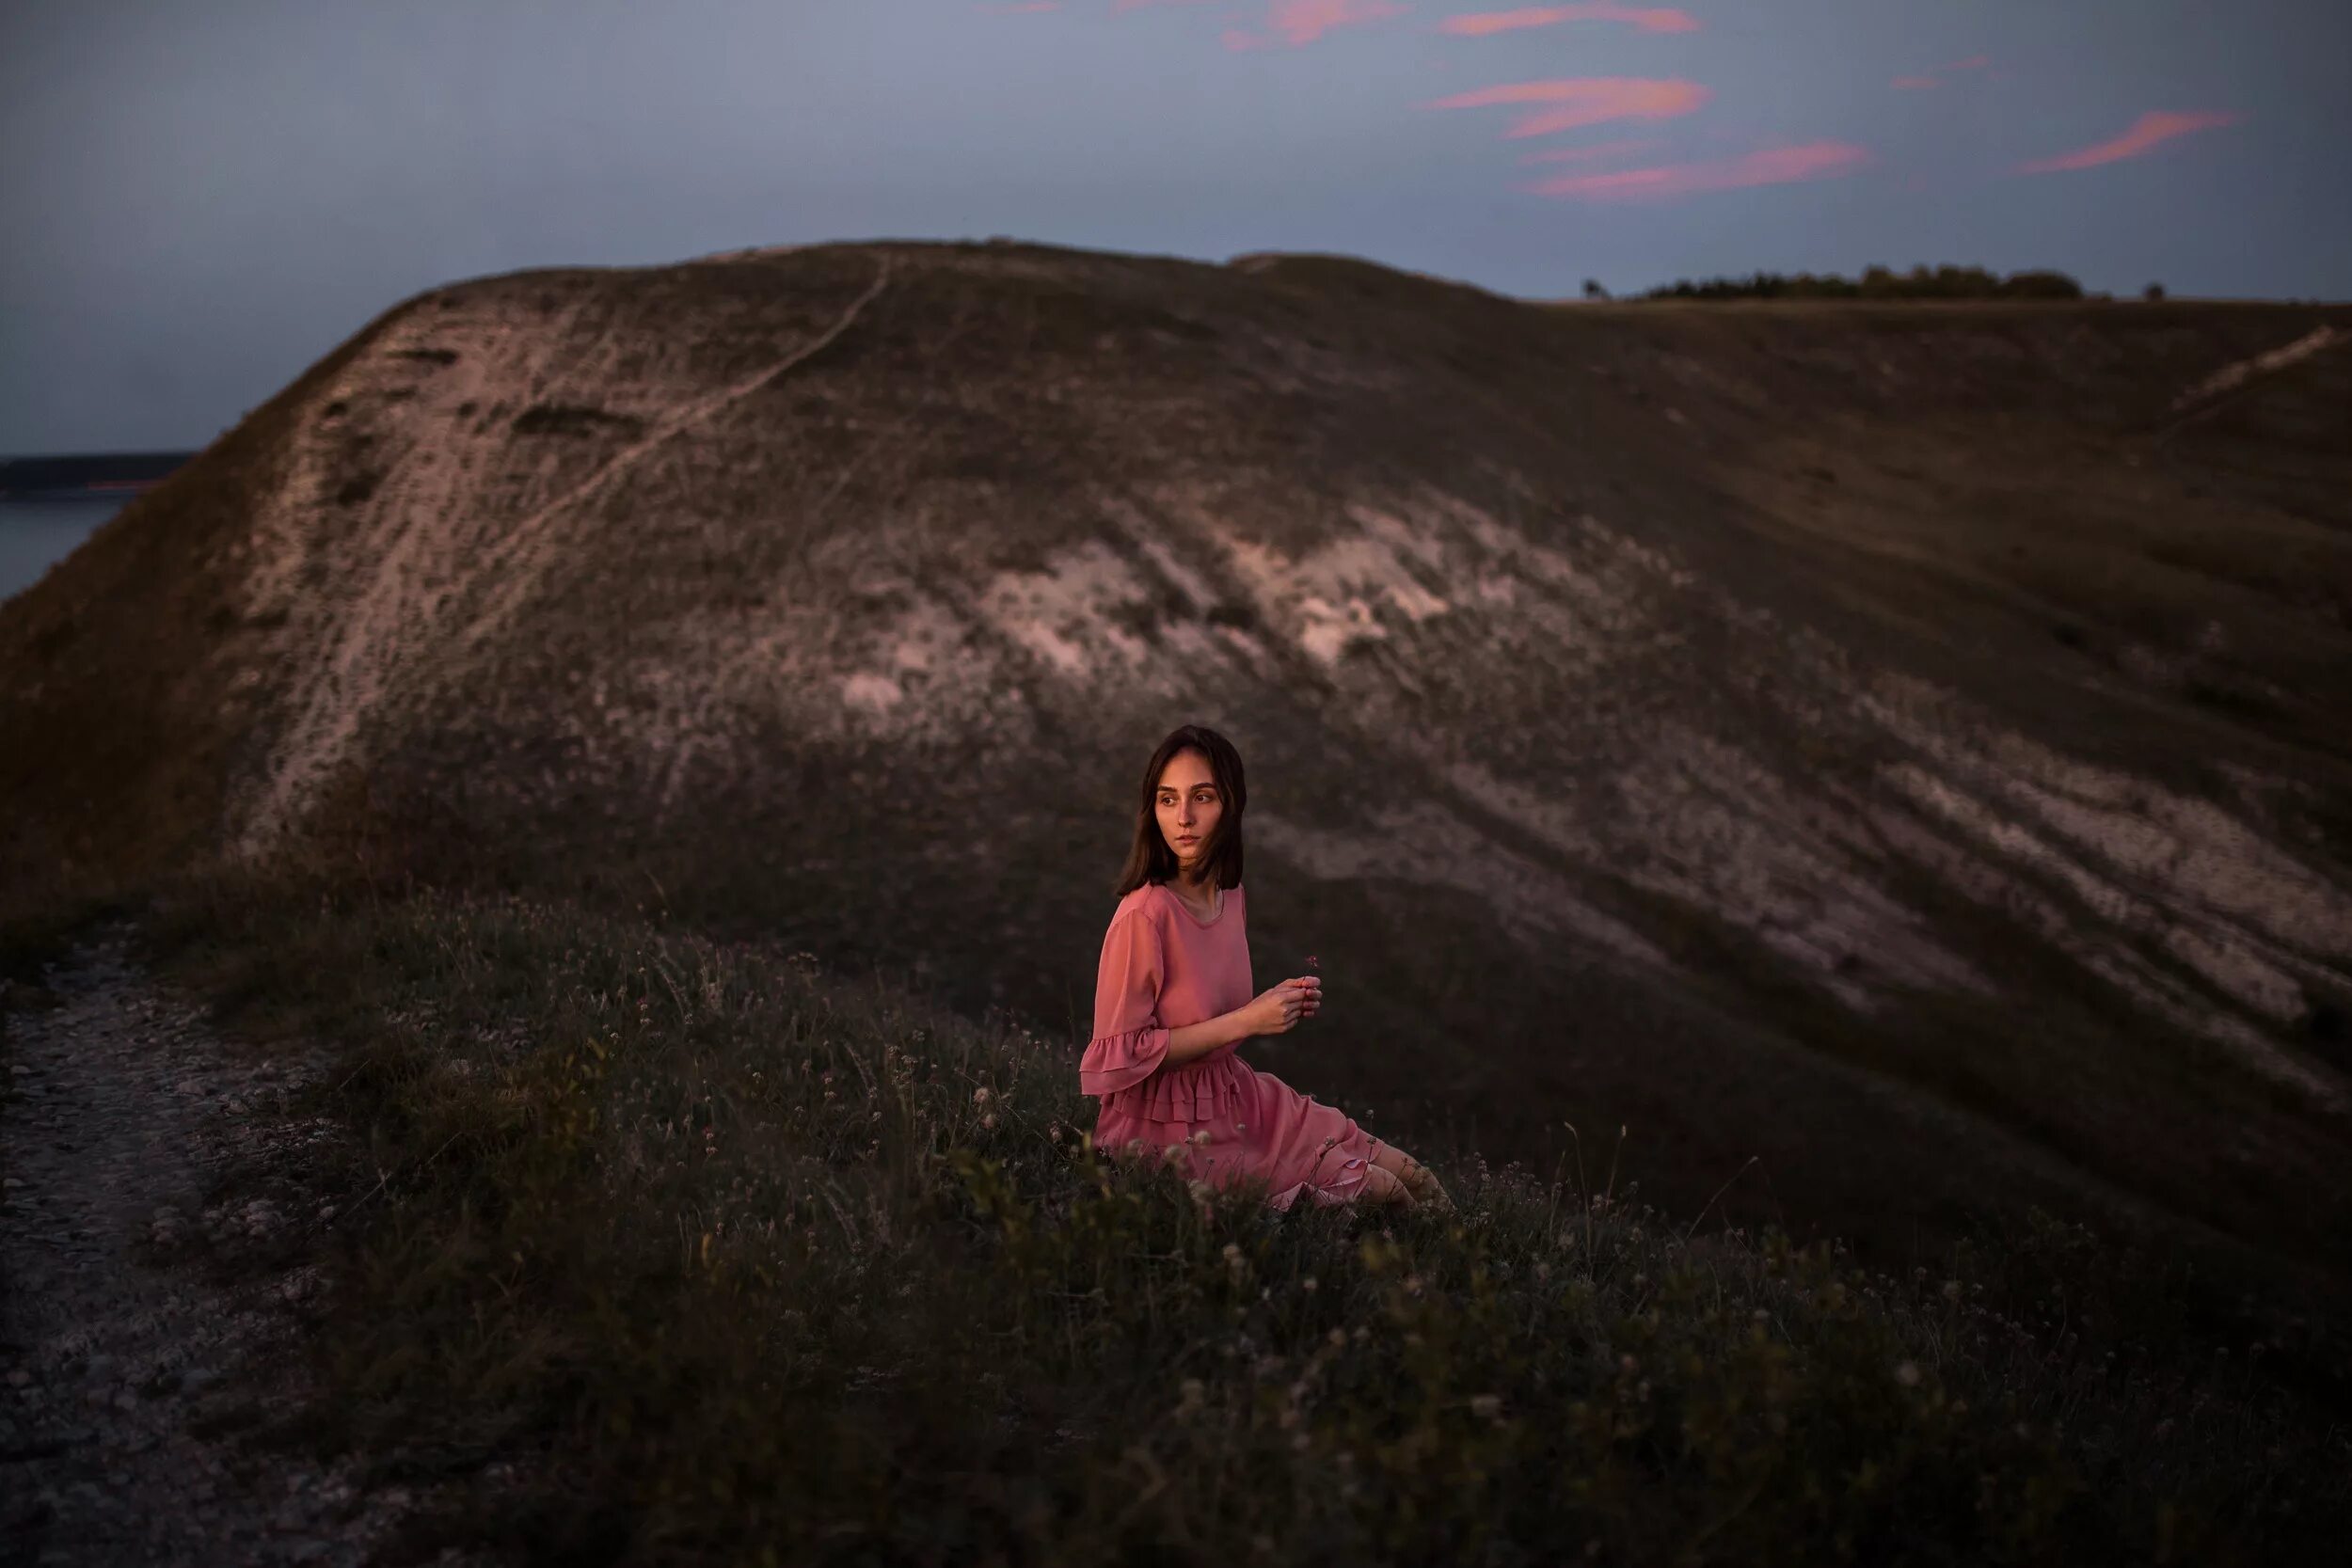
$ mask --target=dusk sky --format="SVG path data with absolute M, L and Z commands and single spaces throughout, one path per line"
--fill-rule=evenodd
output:
M 1410 0 L 19 0 L 0 10 L 0 454 L 202 447 L 389 306 L 443 282 L 535 266 L 659 263 L 738 247 L 887 238 L 1017 238 L 1215 261 L 1265 248 L 1345 253 L 1533 298 L 1574 295 L 1588 276 L 1622 293 L 1687 277 L 1946 262 L 2066 270 L 2090 290 L 2240 297 L 2352 297 L 2352 7 L 2336 0 L 1704 0 L 1675 8 L 1603 3 L 1525 8 Z

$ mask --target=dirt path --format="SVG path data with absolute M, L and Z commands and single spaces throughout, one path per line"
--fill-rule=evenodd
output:
M 272 1445 L 268 1436 L 311 1399 L 299 1343 L 319 1280 L 303 1242 L 330 1212 L 296 1180 L 306 1148 L 341 1135 L 334 1124 L 294 1117 L 288 1101 L 323 1066 L 276 1047 L 266 1054 L 223 1040 L 206 1025 L 203 1008 L 153 981 L 129 954 L 134 927 L 95 931 L 45 978 L 60 1005 L 1 1011 L 0 1190 L 0 1563 L 358 1563 L 422 1497 L 405 1489 L 361 1490 L 352 1460 L 322 1466 L 298 1441 Z

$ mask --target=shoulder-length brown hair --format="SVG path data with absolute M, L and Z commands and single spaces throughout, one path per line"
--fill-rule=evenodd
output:
M 1120 898 L 1147 881 L 1168 882 L 1177 876 L 1180 864 L 1156 825 L 1155 800 L 1160 777 L 1175 755 L 1190 749 L 1205 755 L 1223 807 L 1216 827 L 1208 836 L 1203 850 L 1216 887 L 1230 888 L 1241 883 L 1244 866 L 1243 815 L 1246 802 L 1244 769 L 1238 752 L 1219 732 L 1187 723 L 1173 730 L 1156 746 L 1142 774 L 1136 800 L 1135 830 L 1129 853 L 1112 893 Z

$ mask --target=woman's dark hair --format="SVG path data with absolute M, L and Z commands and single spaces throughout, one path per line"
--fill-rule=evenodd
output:
M 1112 892 L 1120 898 L 1148 881 L 1167 882 L 1179 874 L 1178 861 L 1156 824 L 1155 800 L 1160 778 L 1174 757 L 1186 751 L 1200 752 L 1206 760 L 1222 804 L 1218 822 L 1202 849 L 1215 887 L 1231 888 L 1242 882 L 1244 863 L 1242 819 L 1247 799 L 1243 767 L 1238 752 L 1220 733 L 1189 723 L 1173 729 L 1155 748 L 1144 771 L 1137 793 L 1134 834 L 1129 855 Z

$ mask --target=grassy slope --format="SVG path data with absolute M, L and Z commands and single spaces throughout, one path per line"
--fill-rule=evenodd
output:
M 322 1250 L 337 1289 L 315 1347 L 340 1398 L 287 1440 L 363 1445 L 388 1475 L 516 1462 L 522 1480 L 407 1542 L 420 1560 L 441 1540 L 493 1541 L 572 1561 L 1426 1560 L 1950 1563 L 2307 1560 L 2352 1517 L 2352 1448 L 2308 1397 L 2332 1329 L 2280 1317 L 2254 1345 L 2203 1339 L 2178 1265 L 2128 1254 L 2038 1214 L 1905 1277 L 1636 1200 L 1599 1146 L 1556 1171 L 1448 1169 L 1459 1218 L 1202 1204 L 1172 1175 L 1102 1161 L 1072 1130 L 1090 1120 L 1057 1048 L 1019 1028 L 983 1029 L 893 988 L 825 975 L 805 957 L 532 900 L 393 895 L 344 880 L 230 877 L 180 881 L 149 919 L 150 957 L 253 1039 L 323 1036 L 347 1053 L 329 1108 L 369 1132 L 370 1168 L 299 1173 L 340 1216 L 287 1245 Z M 72 921 L 13 934 L 20 965 Z

